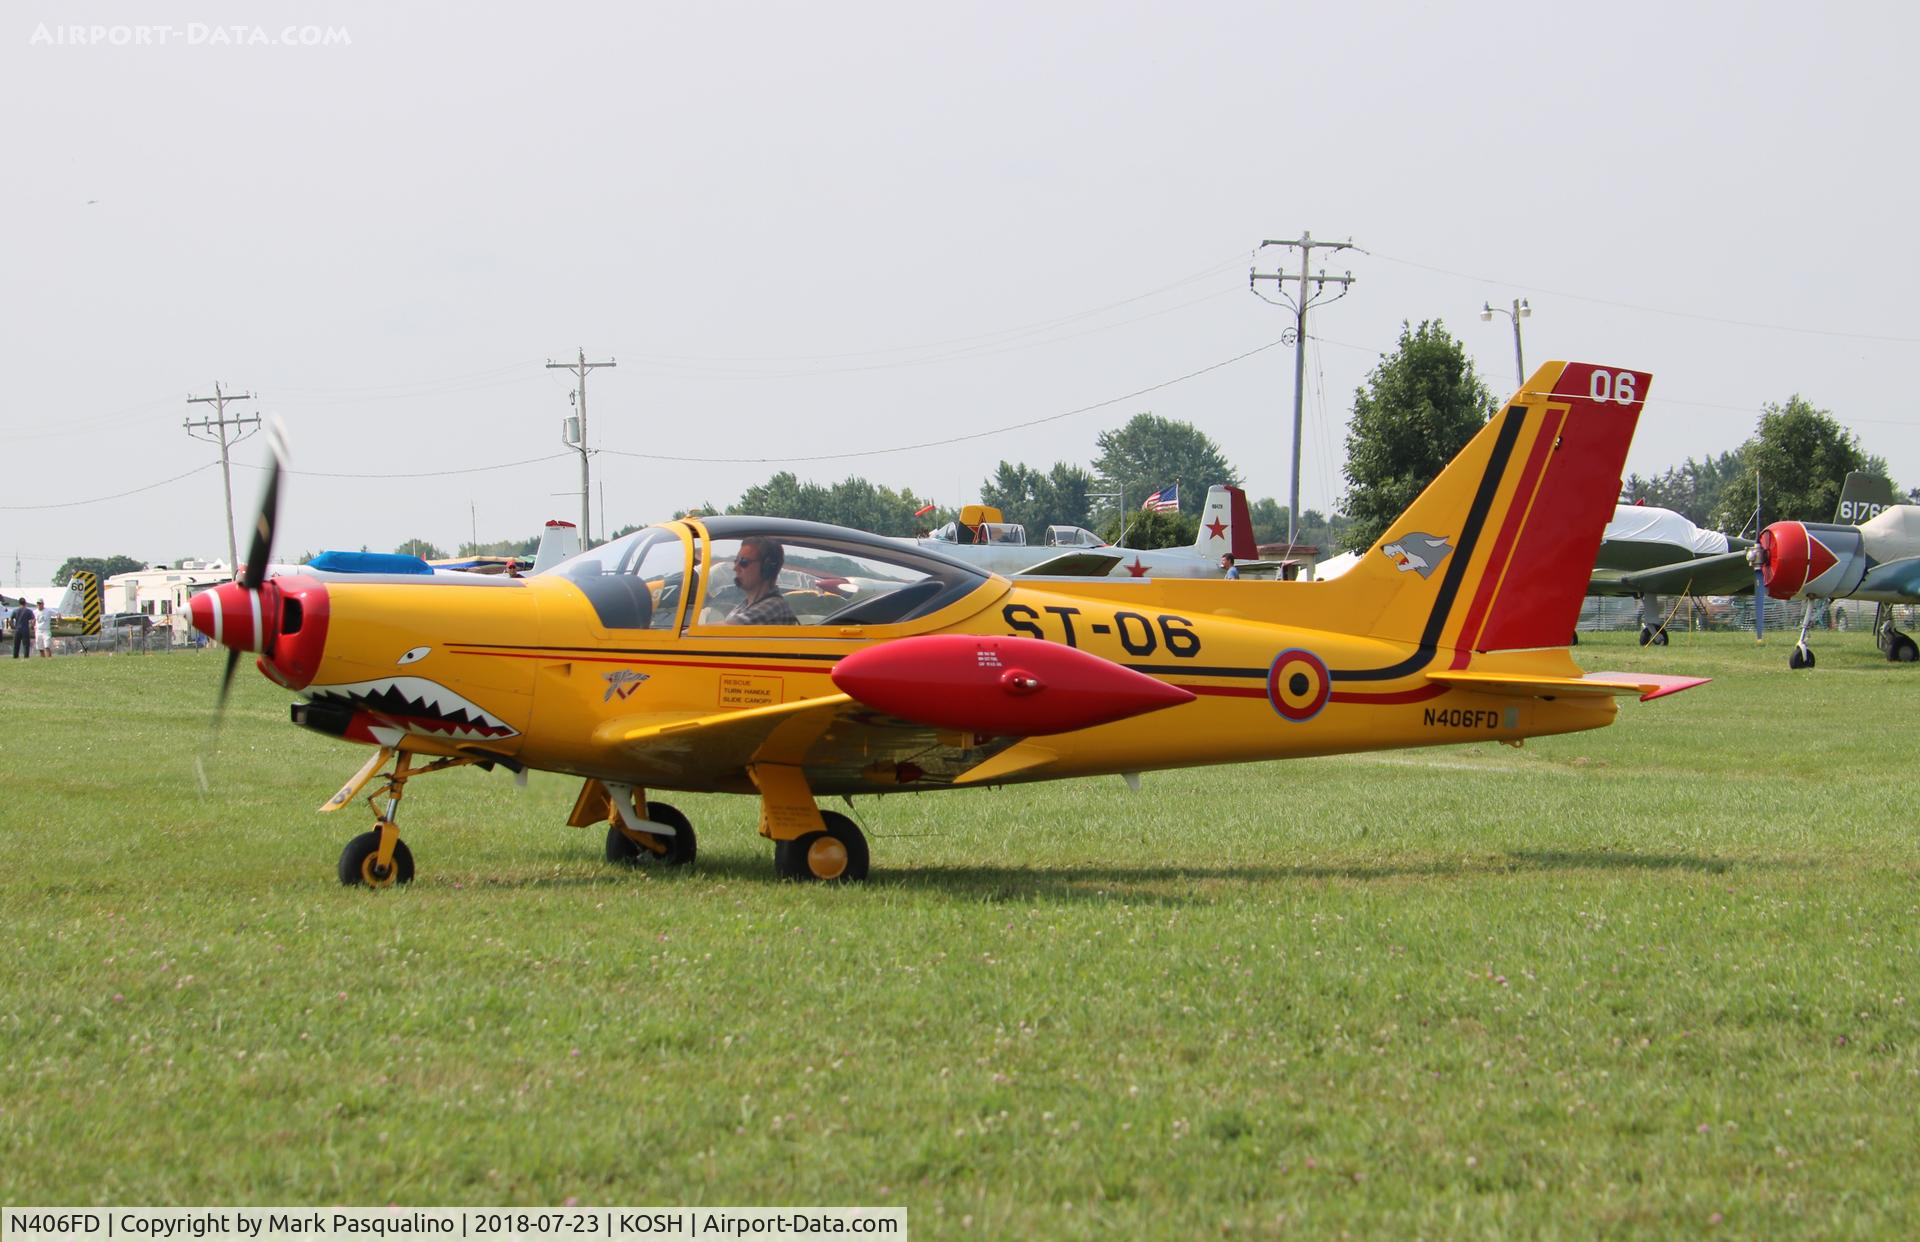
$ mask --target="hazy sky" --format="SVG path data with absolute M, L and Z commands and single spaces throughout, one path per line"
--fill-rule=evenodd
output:
M 32 583 L 69 555 L 225 555 L 218 468 L 117 499 L 73 505 L 174 479 L 218 457 L 181 427 L 217 379 L 286 419 L 294 449 L 279 552 L 524 536 L 578 510 L 579 461 L 558 442 L 573 380 L 546 360 L 617 358 L 589 379 L 595 524 L 628 525 L 737 495 L 783 467 L 826 483 L 854 474 L 946 504 L 969 499 L 999 460 L 1090 463 L 1095 434 L 1143 410 L 1192 422 L 1218 442 L 1257 496 L 1287 496 L 1293 356 L 1276 342 L 1292 317 L 1248 292 L 1248 263 L 1263 238 L 1353 239 L 1327 266 L 1358 282 L 1310 320 L 1303 504 L 1324 509 L 1338 501 L 1351 396 L 1408 320 L 1443 319 L 1502 397 L 1515 386 L 1512 328 L 1476 311 L 1526 296 L 1525 356 L 1632 365 L 1656 377 L 1629 464 L 1645 474 L 1740 443 L 1765 403 L 1800 393 L 1850 426 L 1905 487 L 1920 484 L 1920 415 L 1903 375 L 1920 361 L 1913 146 L 1920 12 L 1905 4 L 1474 4 L 676 4 L 26 3 L 0 17 L 1 132 L 0 559 Z M 243 528 L 260 486 L 263 437 L 239 446 L 233 486 Z M 885 450 L 1045 420 L 1027 429 L 907 451 Z M 1270 247 L 1260 271 L 1295 261 Z

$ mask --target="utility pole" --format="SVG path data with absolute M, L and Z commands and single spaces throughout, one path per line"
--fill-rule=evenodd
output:
M 257 415 L 237 415 L 231 421 L 224 416 L 225 403 L 255 399 L 252 393 L 230 394 L 224 392 L 220 383 L 216 381 L 214 397 L 187 397 L 188 404 L 209 403 L 215 406 L 216 414 L 212 419 L 203 418 L 197 424 L 190 418 L 183 423 L 190 436 L 219 443 L 225 498 L 230 571 L 237 577 L 239 573 L 233 514 L 229 448 L 259 430 L 260 420 Z M 230 438 L 228 432 L 230 426 L 236 433 Z
M 582 550 L 593 546 L 590 534 L 590 512 L 589 453 L 587 437 L 587 375 L 592 369 L 617 366 L 614 360 L 589 363 L 584 356 L 584 348 L 579 348 L 577 364 L 547 362 L 547 369 L 565 369 L 576 373 L 578 385 L 575 391 L 577 438 L 566 440 L 580 453 L 582 477 L 580 493 L 581 501 L 580 537 Z
M 1521 320 L 1530 316 L 1531 310 L 1526 298 L 1515 298 L 1511 310 L 1492 307 L 1491 302 L 1484 302 L 1478 317 L 1483 321 L 1491 321 L 1495 313 L 1510 316 L 1513 325 L 1517 378 L 1517 386 L 1524 386 L 1526 379 L 1522 350 L 1521 329 Z
M 1296 320 L 1293 337 L 1296 352 L 1291 483 L 1288 523 L 1289 556 L 1296 541 L 1300 511 L 1299 497 L 1304 377 L 1304 350 L 1307 337 L 1306 322 L 1309 307 L 1343 297 L 1355 279 L 1349 270 L 1344 276 L 1328 276 L 1323 268 L 1318 276 L 1309 276 L 1309 266 L 1314 248 L 1337 251 L 1353 247 L 1353 242 L 1315 242 L 1306 231 L 1297 240 L 1263 240 L 1260 249 L 1270 246 L 1295 247 L 1301 252 L 1299 274 L 1250 272 L 1250 289 L 1259 296 L 1258 281 L 1272 280 L 1284 301 L 1295 310 Z M 1330 298 L 1323 294 L 1328 283 L 1337 286 L 1339 291 Z M 1296 281 L 1299 289 L 1289 294 L 1285 284 Z M 1308 287 L 1310 279 L 1314 286 L 1310 293 Z

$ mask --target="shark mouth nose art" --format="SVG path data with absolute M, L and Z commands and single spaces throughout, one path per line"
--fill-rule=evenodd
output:
M 348 684 L 311 687 L 308 692 L 312 703 L 360 710 L 399 729 L 417 734 L 458 739 L 496 739 L 514 736 L 518 731 L 465 698 L 431 680 L 415 677 L 393 677 Z

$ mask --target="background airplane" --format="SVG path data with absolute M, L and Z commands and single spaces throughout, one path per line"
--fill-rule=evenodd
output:
M 1767 527 L 1746 555 L 1763 580 L 1769 596 L 1808 600 L 1797 643 L 1789 658 L 1790 669 L 1813 668 L 1816 660 L 1806 640 L 1816 601 L 1859 599 L 1877 603 L 1873 626 L 1877 645 L 1890 661 L 1911 663 L 1920 658 L 1920 645 L 1894 625 L 1893 605 L 1920 603 L 1920 505 L 1895 503 L 1884 482 L 1858 473 L 1848 475 L 1837 517 L 1852 517 L 1853 523 L 1776 522 Z
M 247 576 L 194 597 L 193 625 L 230 648 L 219 701 L 245 651 L 271 680 L 306 697 L 292 709 L 295 723 L 375 751 L 322 809 L 344 808 L 375 780 L 373 828 L 349 841 L 338 863 L 343 884 L 382 886 L 412 879 L 413 859 L 394 822 L 405 785 L 418 775 L 465 766 L 562 772 L 583 781 L 568 822 L 605 828 L 609 861 L 671 865 L 694 861 L 694 826 L 652 790 L 730 792 L 756 797 L 779 877 L 847 881 L 867 875 L 869 846 L 858 824 L 815 798 L 976 787 L 1163 768 L 1534 737 L 1601 727 L 1614 720 L 1616 695 L 1654 698 L 1699 684 L 1699 679 L 1657 674 L 1581 673 L 1565 646 L 1649 382 L 1644 372 L 1548 362 L 1395 522 L 1359 566 L 1335 582 L 1007 578 L 906 543 L 824 524 L 739 516 L 678 520 L 615 539 L 534 578 L 422 575 L 265 578 L 281 468 L 271 469 Z M 726 592 L 761 605 L 789 567 L 848 600 L 799 624 L 785 607 L 756 614 L 788 623 L 728 622 Z
M 1641 601 L 1641 644 L 1666 645 L 1668 610 L 1662 607 L 1661 595 L 1699 596 L 1736 594 L 1754 589 L 1754 573 L 1744 554 L 1753 541 L 1700 528 L 1679 512 L 1654 506 L 1618 504 L 1605 530 L 1589 582 L 1589 596 L 1631 596 Z
M 1048 527 L 1048 546 L 1028 546 L 1024 526 L 1001 521 L 998 510 L 973 505 L 961 515 L 979 520 L 949 523 L 916 544 L 993 572 L 1008 575 L 1089 577 L 1221 578 L 1221 556 L 1230 552 L 1243 570 L 1276 568 L 1260 560 L 1244 491 L 1235 486 L 1216 484 L 1209 489 L 1194 543 L 1187 547 L 1145 550 L 1101 543 L 1091 532 L 1079 527 Z

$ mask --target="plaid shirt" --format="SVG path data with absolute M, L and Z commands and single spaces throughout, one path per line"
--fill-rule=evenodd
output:
M 726 624 L 747 625 L 792 625 L 798 623 L 797 618 L 787 600 L 777 590 L 754 602 L 743 602 L 728 613 L 725 619 Z

